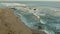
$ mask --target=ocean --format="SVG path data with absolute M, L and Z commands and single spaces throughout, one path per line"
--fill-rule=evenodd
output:
M 20 2 L 17 3 L 21 3 L 30 5 L 37 6 L 41 6 L 52 7 L 60 8 L 60 2 L 56 2 L 50 1 L 24 1 Z
M 26 4 L 34 6 L 41 6 L 52 7 L 60 8 L 60 2 L 56 1 L 4 1 L 4 2 L 16 3 Z M 2 2 L 3 2 L 3 1 L 2 1 Z
M 12 7 L 17 9 L 18 10 L 15 10 L 16 16 L 20 18 L 23 23 L 31 29 L 38 29 L 40 32 L 40 30 L 46 32 L 48 34 L 60 34 L 60 2 L 55 2 L 57 1 L 53 2 L 55 1 L 18 1 L 10 2 L 9 0 L 9 3 L 17 3 L 29 5 L 31 6 L 29 7 L 30 6 L 23 8 L 24 7 L 20 8 L 22 7 L 17 7 L 20 9 L 18 9 L 16 7 Z M 0 7 L 2 6 L 1 4 Z M 30 7 L 33 6 L 35 7 Z M 6 2 L 8 2 L 7 0 Z M 37 8 L 35 8 L 36 6 Z M 13 4 L 11 4 L 11 5 L 12 5 Z M 4 5 L 4 7 L 5 7 L 5 6 Z M 11 7 L 10 6 L 10 8 L 11 8 Z M 38 8 L 38 7 L 39 7 L 40 8 Z
M 7 1 L 5 2 L 16 3 L 26 4 L 34 6 L 42 6 L 53 7 L 60 8 L 60 2 L 56 1 Z

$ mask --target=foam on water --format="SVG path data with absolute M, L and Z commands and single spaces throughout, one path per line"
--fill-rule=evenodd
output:
M 29 7 L 26 9 L 23 8 L 22 10 L 19 10 L 20 13 L 19 14 L 23 15 L 20 18 L 22 20 L 22 22 L 24 22 L 26 26 L 27 25 L 28 27 L 32 29 L 39 29 L 39 30 L 42 30 L 45 31 L 46 30 L 48 33 L 47 34 L 56 34 L 56 32 L 60 32 L 60 27 L 59 26 L 60 26 L 60 10 L 54 8 L 53 10 L 51 10 L 52 8 L 40 8 L 40 9 L 38 7 L 37 10 L 33 10 L 34 7 L 33 8 L 29 9 L 30 7 Z M 37 18 L 38 15 L 40 18 Z M 39 25 L 41 28 L 39 29 Z M 40 9 L 42 9 L 40 10 Z M 36 8 L 35 8 L 36 9 Z M 17 14 L 18 15 L 18 14 Z
M 11 6 L 11 4 L 10 4 L 7 6 L 5 5 L 7 7 L 11 9 L 12 8 L 13 8 L 15 15 L 20 18 L 23 23 L 31 29 L 37 29 L 43 31 L 44 31 L 48 34 L 59 34 L 60 32 L 60 9 L 58 8 L 45 7 L 38 7 L 26 6 L 28 5 L 24 6 L 19 6 L 21 5 L 23 4 L 21 4 L 17 6 L 13 5 L 15 6 Z M 3 6 L 4 4 L 5 3 L 2 4 Z M 25 4 L 24 3 L 24 5 L 25 5 Z M 15 9 L 16 9 L 16 10 L 15 11 Z M 35 9 L 35 10 L 34 11 L 34 9 Z

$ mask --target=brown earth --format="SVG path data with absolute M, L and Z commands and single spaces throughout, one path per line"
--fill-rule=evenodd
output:
M 32 31 L 28 28 L 20 21 L 19 20 L 14 14 L 12 11 L 13 10 L 7 9 L 0 9 L 0 34 L 32 34 Z
M 0 34 L 47 34 L 41 31 L 35 30 L 31 30 L 23 24 L 24 23 L 20 21 L 19 18 L 18 18 L 15 16 L 13 11 L 9 9 L 3 8 L 5 9 L 1 8 L 0 9 Z

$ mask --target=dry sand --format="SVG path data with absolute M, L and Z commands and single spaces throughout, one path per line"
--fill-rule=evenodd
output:
M 19 20 L 13 13 L 12 10 L 8 9 L 0 9 L 0 34 L 32 34 L 32 31 L 28 28 L 20 21 Z

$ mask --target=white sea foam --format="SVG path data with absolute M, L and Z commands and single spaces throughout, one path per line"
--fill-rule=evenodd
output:
M 25 23 L 25 25 L 27 25 L 28 27 L 32 29 L 38 29 L 38 26 L 40 26 L 41 25 L 41 27 L 46 27 L 48 29 L 48 31 L 47 30 L 44 30 L 44 28 L 43 29 L 42 31 L 45 31 L 48 34 L 49 33 L 49 34 L 54 34 L 54 32 L 52 31 L 54 29 L 56 32 L 58 29 L 60 29 L 60 26 L 59 25 L 60 25 L 60 21 L 58 21 L 60 19 L 60 9 L 59 8 L 51 8 L 51 7 L 32 7 L 32 6 L 29 6 L 25 4 L 20 4 L 20 3 L 1 3 L 3 5 L 7 6 L 7 7 L 9 7 L 9 8 L 16 8 L 17 9 L 15 13 L 17 14 L 18 17 L 18 15 L 21 16 L 21 20 Z M 58 25 L 57 24 L 55 24 L 55 22 L 58 23 Z M 36 24 L 41 23 L 41 24 L 38 25 Z M 37 25 L 37 26 L 34 26 L 34 25 Z M 37 17 L 38 19 L 35 18 Z M 34 10 L 35 8 L 36 10 Z M 55 19 L 54 17 L 56 17 Z M 41 25 L 42 23 L 43 25 Z M 50 26 L 52 24 L 52 26 Z M 45 26 L 42 26 L 45 25 Z M 35 17 L 35 16 L 37 16 Z M 42 19 L 44 19 L 42 20 Z M 48 25 L 46 26 L 46 25 Z M 59 26 L 57 27 L 57 26 Z M 55 28 L 56 27 L 56 29 Z M 15 7 L 14 6 L 15 6 Z M 20 17 L 19 17 L 20 18 Z M 58 17 L 59 17 L 59 18 Z M 57 18 L 58 18 L 58 19 Z M 52 20 L 53 19 L 53 20 Z M 50 29 L 49 29 L 50 28 Z
M 0 3 L 1 4 L 8 7 L 9 6 L 26 6 L 28 5 L 17 3 Z

